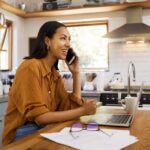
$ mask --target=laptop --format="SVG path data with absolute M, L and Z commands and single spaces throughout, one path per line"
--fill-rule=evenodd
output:
M 109 113 L 101 113 L 93 115 L 85 116 L 80 117 L 80 121 L 83 123 L 88 124 L 89 122 L 96 123 L 100 125 L 112 126 L 129 127 L 132 123 L 136 114 L 139 104 L 139 100 L 140 101 L 143 89 L 143 83 L 142 81 L 138 95 L 136 98 L 138 99 L 138 102 L 136 106 L 135 110 L 132 114 L 128 114 L 125 112 L 121 113 L 119 110 L 121 109 L 116 110 L 116 112 L 115 113 L 111 113 L 111 109 Z

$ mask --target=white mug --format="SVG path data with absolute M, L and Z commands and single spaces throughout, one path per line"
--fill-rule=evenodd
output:
M 126 113 L 133 114 L 136 110 L 136 109 L 138 106 L 137 107 L 138 103 L 138 97 L 134 97 L 128 96 L 129 97 L 125 97 L 125 99 L 121 100 L 121 103 L 123 107 L 125 110 L 126 111 L 128 112 Z

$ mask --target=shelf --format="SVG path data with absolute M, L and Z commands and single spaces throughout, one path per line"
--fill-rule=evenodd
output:
M 25 17 L 26 13 L 26 12 L 18 8 L 12 6 L 4 2 L 0 1 L 0 8 L 1 8 L 16 15 L 18 16 Z
M 19 16 L 26 18 L 39 17 L 49 17 L 62 16 L 73 15 L 88 14 L 92 13 L 109 12 L 123 10 L 124 10 L 129 7 L 141 7 L 145 9 L 148 8 L 150 8 L 150 1 L 143 2 L 131 3 L 115 4 L 111 5 L 93 6 L 92 7 L 88 6 L 89 7 L 72 8 L 58 10 L 54 10 L 34 12 L 26 12 L 18 8 L 13 7 L 9 5 L 4 2 L 0 1 L 0 8 L 1 8 Z

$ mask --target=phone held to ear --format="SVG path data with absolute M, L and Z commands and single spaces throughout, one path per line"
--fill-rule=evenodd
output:
M 67 64 L 71 65 L 74 61 L 76 58 L 75 54 L 73 52 L 72 48 L 69 48 L 66 58 L 66 60 Z

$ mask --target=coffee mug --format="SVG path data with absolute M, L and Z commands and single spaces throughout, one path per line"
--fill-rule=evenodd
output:
M 127 113 L 132 114 L 135 112 L 138 106 L 137 107 L 138 103 L 138 98 L 136 97 L 132 97 L 128 96 L 130 97 L 124 97 L 126 98 L 121 100 L 121 104 Z

